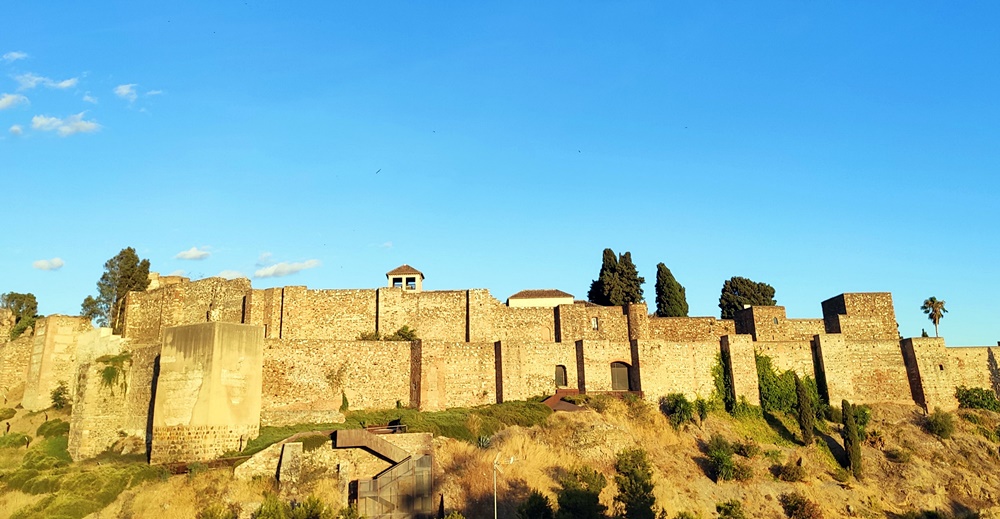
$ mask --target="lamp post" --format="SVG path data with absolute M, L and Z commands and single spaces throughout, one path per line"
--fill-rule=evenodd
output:
M 494 519 L 498 519 L 497 492 L 497 472 L 503 472 L 501 465 L 499 462 L 500 453 L 498 452 L 493 461 L 493 470 L 494 504 Z M 514 462 L 515 458 L 511 456 L 507 464 L 510 465 Z

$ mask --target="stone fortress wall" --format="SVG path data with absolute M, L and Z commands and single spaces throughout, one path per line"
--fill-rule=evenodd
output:
M 210 278 L 196 281 L 175 277 L 158 277 L 147 291 L 129 293 L 121 338 L 78 317 L 50 316 L 39 320 L 33 337 L 0 345 L 0 389 L 14 393 L 23 387 L 23 405 L 31 410 L 49 407 L 51 391 L 62 381 L 69 387 L 74 403 L 69 452 L 77 459 L 94 456 L 124 436 L 143 439 L 156 462 L 208 459 L 242 447 L 261 426 L 341 421 L 344 400 L 349 409 L 409 407 L 431 410 L 523 399 L 564 389 L 587 392 L 634 391 L 653 403 L 668 393 L 682 393 L 691 398 L 713 396 L 717 365 L 729 375 L 732 397 L 759 404 L 755 352 L 770 356 L 776 368 L 814 377 L 827 401 L 889 402 L 955 409 L 954 389 L 962 385 L 1000 390 L 1000 373 L 993 348 L 946 348 L 943 339 L 900 339 L 889 293 L 846 293 L 822 302 L 822 319 L 788 319 L 784 307 L 749 307 L 730 320 L 709 317 L 661 318 L 650 316 L 645 303 L 609 308 L 581 302 L 509 307 L 482 289 L 428 291 L 389 286 L 375 289 L 312 290 L 299 285 L 255 290 L 247 279 Z M 101 379 L 101 355 L 130 354 L 120 387 L 110 387 Z M 417 330 L 419 341 L 360 341 L 361 334 L 389 334 L 404 326 Z

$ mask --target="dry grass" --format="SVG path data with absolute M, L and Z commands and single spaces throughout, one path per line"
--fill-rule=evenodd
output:
M 25 507 L 31 506 L 43 498 L 43 496 L 27 494 L 17 491 L 8 491 L 0 495 L 0 519 L 8 519 L 17 511 Z

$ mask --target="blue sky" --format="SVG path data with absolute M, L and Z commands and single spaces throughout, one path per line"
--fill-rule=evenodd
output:
M 0 26 L 0 164 L 7 221 L 0 257 L 0 291 L 34 292 L 42 312 L 75 314 L 103 271 L 104 261 L 131 245 L 163 275 L 180 271 L 195 279 L 222 274 L 251 276 L 255 287 L 360 288 L 382 286 L 385 272 L 405 262 L 426 273 L 425 289 L 488 288 L 500 300 L 523 288 L 559 288 L 584 298 L 605 247 L 632 252 L 652 302 L 656 263 L 664 261 L 687 290 L 692 315 L 716 315 L 722 281 L 736 274 L 772 284 L 790 317 L 819 317 L 821 300 L 849 291 L 892 291 L 903 335 L 934 329 L 918 307 L 930 295 L 948 302 L 941 332 L 951 345 L 989 345 L 1000 339 L 997 210 L 1000 157 L 1000 6 L 991 2 L 954 4 L 911 2 L 768 3 L 414 2 L 296 4 L 248 1 L 212 3 L 7 3 Z

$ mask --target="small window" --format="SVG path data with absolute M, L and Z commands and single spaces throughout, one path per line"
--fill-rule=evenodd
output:
M 938 366 L 940 371 L 943 371 L 944 369 L 943 365 L 938 364 L 940 365 Z
M 414 277 L 407 277 L 406 280 L 406 289 L 411 290 L 415 290 L 416 288 L 416 278 Z
M 773 323 L 776 325 L 780 324 L 779 323 L 778 318 L 776 317 L 773 318 Z
M 592 316 L 591 321 L 592 330 L 599 330 L 599 321 L 598 317 L 593 317 Z
M 557 365 L 555 368 L 555 385 L 558 387 L 566 387 L 568 384 L 567 377 L 567 373 L 566 366 L 562 365 Z
M 393 279 L 392 286 L 395 288 L 402 288 L 403 284 L 403 278 L 399 277 L 394 277 Z

